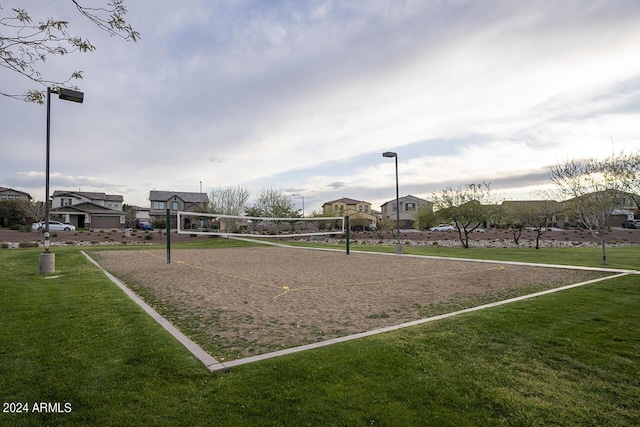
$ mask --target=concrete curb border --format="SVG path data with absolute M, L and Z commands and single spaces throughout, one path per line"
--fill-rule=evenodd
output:
M 84 251 L 80 252 L 93 264 L 98 268 L 115 284 L 128 296 L 166 330 L 180 342 L 188 350 L 211 371 L 217 371 L 227 369 L 219 362 L 181 332 L 170 322 L 158 313 L 137 295 L 127 287 L 114 276 L 107 271 Z

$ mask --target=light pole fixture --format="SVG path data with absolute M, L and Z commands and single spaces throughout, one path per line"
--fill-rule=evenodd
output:
M 40 254 L 39 263 L 39 270 L 40 274 L 53 273 L 55 270 L 55 255 L 49 251 L 50 244 L 49 237 L 50 211 L 49 200 L 50 188 L 49 184 L 50 174 L 50 125 L 51 93 L 57 93 L 60 99 L 79 103 L 83 103 L 84 93 L 64 88 L 53 88 L 47 87 L 46 138 L 46 156 L 45 179 L 45 228 L 44 253 Z
M 399 195 L 398 172 L 398 158 L 397 153 L 393 152 L 385 152 L 381 155 L 386 158 L 395 158 L 396 185 L 396 210 L 397 234 L 396 253 L 401 255 L 402 251 L 402 246 L 400 242 L 400 214 Z
M 304 219 L 305 215 L 305 211 L 304 196 L 303 196 L 299 194 L 292 194 L 292 197 L 298 197 L 302 198 L 302 216 Z M 304 220 L 302 223 L 302 228 L 304 231 L 305 226 L 304 225 Z

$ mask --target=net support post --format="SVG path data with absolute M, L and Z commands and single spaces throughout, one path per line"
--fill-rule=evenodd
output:
M 167 264 L 170 264 L 171 260 L 171 226 L 170 228 L 171 222 L 171 212 L 169 208 L 167 208 L 166 211 L 166 230 L 167 260 Z
M 349 216 L 345 216 L 345 232 L 346 250 L 346 254 L 349 255 L 350 253 L 350 225 Z

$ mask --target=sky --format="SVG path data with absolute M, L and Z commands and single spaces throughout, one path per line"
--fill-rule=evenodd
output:
M 88 38 L 97 50 L 49 59 L 39 70 L 50 80 L 65 80 L 73 71 L 82 70 L 85 78 L 77 83 L 85 96 L 83 105 L 51 98 L 51 190 L 81 190 L 123 195 L 126 204 L 148 206 L 150 190 L 200 192 L 228 186 L 246 187 L 253 199 L 265 188 L 281 189 L 301 210 L 304 197 L 305 212 L 320 211 L 323 203 L 344 197 L 368 201 L 374 209 L 395 197 L 395 161 L 381 156 L 386 150 L 398 153 L 399 194 L 429 198 L 441 189 L 475 183 L 489 183 L 497 199 L 534 199 L 551 186 L 548 175 L 550 166 L 569 159 L 605 157 L 615 152 L 640 150 L 640 3 L 636 0 L 554 0 L 518 1 L 496 0 L 355 1 L 245 0 L 211 1 L 125 0 L 126 19 L 142 37 L 136 44 L 106 34 L 76 12 L 70 1 L 0 0 L 0 19 L 13 7 L 25 8 L 36 22 L 51 17 L 69 21 L 69 32 Z M 46 107 L 0 96 L 0 186 L 26 191 L 37 200 L 44 200 Z M 0 91 L 16 94 L 39 86 L 0 67 Z

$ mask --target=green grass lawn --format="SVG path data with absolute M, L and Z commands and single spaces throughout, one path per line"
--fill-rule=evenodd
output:
M 607 263 L 604 267 L 601 264 L 602 257 L 600 248 L 593 247 L 585 248 L 566 247 L 560 248 L 543 248 L 539 249 L 527 248 L 472 248 L 428 246 L 419 246 L 403 245 L 403 254 L 472 259 L 510 261 L 550 264 L 570 265 L 624 269 L 640 269 L 640 246 L 627 246 L 611 247 L 606 249 Z M 395 247 L 387 245 L 366 245 L 353 243 L 349 246 L 351 251 L 363 251 L 370 252 L 395 253 Z M 345 244 L 333 245 L 293 242 L 289 245 L 322 248 L 333 248 L 339 250 L 345 250 Z
M 56 279 L 37 275 L 39 249 L 0 250 L 0 400 L 4 403 L 58 403 L 62 413 L 0 413 L 0 425 L 248 425 L 355 425 L 396 426 L 421 425 L 447 426 L 510 425 L 640 426 L 640 276 L 633 275 L 373 337 L 234 368 L 229 373 L 210 373 L 85 259 L 77 248 L 56 249 Z M 560 250 L 537 261 L 539 251 L 502 252 L 511 259 L 541 262 L 589 264 L 590 253 L 579 248 L 569 254 Z M 615 247 L 620 250 L 620 265 L 633 265 L 634 251 Z

